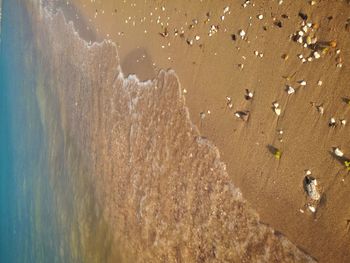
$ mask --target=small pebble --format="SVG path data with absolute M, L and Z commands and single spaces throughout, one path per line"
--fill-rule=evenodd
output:
M 344 155 L 344 154 L 338 147 L 334 149 L 334 154 L 339 157 L 343 157 Z

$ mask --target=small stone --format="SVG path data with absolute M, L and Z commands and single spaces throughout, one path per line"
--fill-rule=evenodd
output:
M 322 86 L 323 82 L 322 80 L 319 80 L 317 83 L 318 86 Z
M 246 100 L 249 100 L 253 98 L 254 95 L 255 94 L 247 89 L 246 90 L 246 95 L 245 96 Z
M 311 199 L 316 201 L 320 199 L 320 193 L 318 192 L 317 185 L 317 180 L 314 178 L 308 175 L 306 175 L 304 179 L 304 187 L 306 191 L 307 194 Z
M 265 17 L 261 14 L 260 14 L 256 17 L 260 20 L 261 20 Z
M 281 59 L 288 60 L 289 57 L 288 54 L 284 54 L 281 56 L 283 58 Z
M 335 118 L 332 117 L 329 122 L 329 127 L 335 127 L 336 126 L 336 122 Z
M 244 121 L 247 121 L 249 117 L 249 111 L 238 111 L 233 114 L 238 118 L 239 118 Z
M 329 44 L 330 47 L 335 48 L 337 46 L 337 42 L 334 40 L 332 41 L 330 41 Z
M 314 59 L 319 59 L 321 56 L 316 50 L 313 54 L 313 56 L 316 58 Z
M 344 154 L 338 147 L 334 149 L 334 154 L 339 157 L 343 157 L 344 155 Z
M 341 119 L 340 121 L 341 125 L 345 126 L 347 121 L 345 119 Z

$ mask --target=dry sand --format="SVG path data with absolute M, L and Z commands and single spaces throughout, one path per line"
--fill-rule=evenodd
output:
M 332 154 L 332 147 L 340 147 L 346 156 L 350 156 L 349 123 L 341 126 L 340 119 L 350 120 L 350 106 L 346 103 L 350 95 L 349 81 L 350 41 L 349 21 L 350 7 L 348 1 L 315 1 L 315 6 L 305 1 L 253 1 L 244 8 L 241 1 L 94 1 L 76 0 L 67 2 L 66 9 L 71 11 L 73 20 L 83 21 L 85 26 L 80 28 L 81 35 L 92 40 L 110 39 L 117 43 L 123 71 L 128 74 L 136 74 L 142 80 L 153 78 L 160 68 L 171 68 L 175 70 L 186 93 L 186 102 L 192 121 L 200 128 L 200 132 L 217 146 L 233 183 L 241 189 L 244 197 L 259 214 L 262 221 L 283 233 L 294 243 L 321 262 L 350 262 L 349 204 L 350 196 L 349 174 L 342 163 Z M 302 20 L 299 11 L 308 15 L 307 21 L 320 26 L 314 31 L 318 41 L 336 41 L 337 45 L 319 58 L 303 64 L 297 55 L 302 54 L 307 57 L 311 50 L 292 40 L 290 36 L 300 30 Z M 308 199 L 303 187 L 303 181 L 308 168 L 319 183 L 322 197 L 314 214 L 307 209 Z M 248 122 L 234 116 L 235 111 L 249 111 Z M 269 149 L 269 145 L 281 150 L 283 156 L 277 160 Z M 272 108 L 273 101 L 278 101 L 281 112 L 280 117 L 275 114 Z M 252 100 L 245 99 L 245 89 L 255 92 Z M 297 91 L 289 96 L 285 90 L 287 84 Z M 217 26 L 218 30 L 212 36 L 208 35 L 211 25 Z M 337 126 L 329 128 L 329 121 L 334 116 Z M 228 108 L 227 97 L 232 98 L 232 109 Z M 323 105 L 324 113 L 320 114 L 316 105 Z M 238 33 L 243 29 L 246 33 L 242 40 Z M 299 85 L 302 80 L 306 80 L 306 86 Z M 282 59 L 284 54 L 288 54 L 288 60 Z M 224 14 L 224 9 L 228 5 L 229 11 Z

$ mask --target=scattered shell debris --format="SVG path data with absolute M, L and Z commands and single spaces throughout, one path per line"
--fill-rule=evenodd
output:
M 226 100 L 226 105 L 227 105 L 229 109 L 233 108 L 233 105 L 231 97 L 228 97 L 227 95 Z
M 250 0 L 246 0 L 242 5 L 245 9 L 247 7 L 251 4 L 251 1 Z
M 281 110 L 280 106 L 278 102 L 273 102 L 272 106 L 273 104 L 273 110 L 277 116 L 280 116 L 281 112 Z

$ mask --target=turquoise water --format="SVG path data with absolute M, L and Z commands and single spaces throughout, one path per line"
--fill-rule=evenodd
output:
M 41 123 L 36 94 L 36 68 L 35 57 L 32 51 L 32 35 L 29 18 L 24 9 L 24 2 L 15 0 L 3 1 L 1 56 L 1 64 L 0 127 L 0 211 L 0 262 L 58 262 L 58 247 L 55 243 L 55 237 L 58 233 L 55 227 L 54 204 L 48 179 L 48 169 L 46 140 Z

